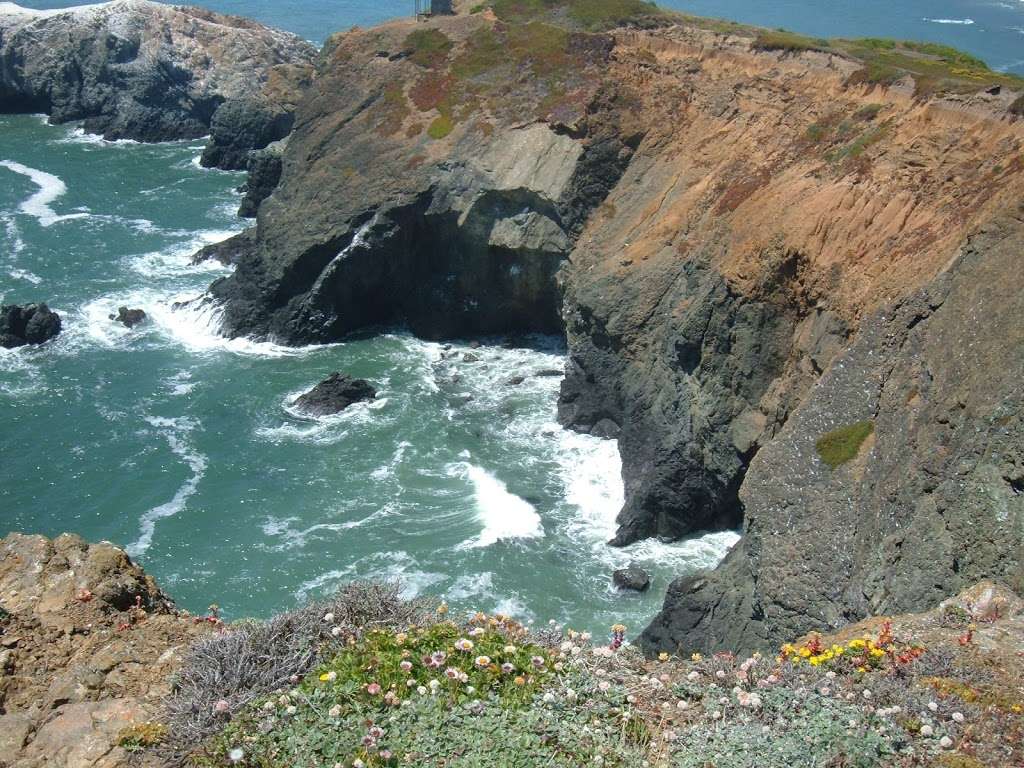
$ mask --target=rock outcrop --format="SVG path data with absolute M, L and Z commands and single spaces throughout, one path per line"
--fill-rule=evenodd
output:
M 238 271 L 213 286 L 211 297 L 225 303 L 225 333 L 271 337 L 287 343 L 335 340 L 363 326 L 402 322 L 429 338 L 502 332 L 565 330 L 570 354 L 558 412 L 563 424 L 619 440 L 626 494 L 615 544 L 743 525 L 744 539 L 715 574 L 676 582 L 644 641 L 648 648 L 743 649 L 880 612 L 919 610 L 983 575 L 1020 583 L 1023 535 L 1014 380 L 1021 365 L 1016 299 L 1002 294 L 1016 283 L 1009 255 L 1024 242 L 1019 204 L 1024 188 L 1024 124 L 1010 111 L 1019 93 L 1015 81 L 978 69 L 960 80 L 954 54 L 909 48 L 888 57 L 911 68 L 880 77 L 870 46 L 795 44 L 734 25 L 659 17 L 610 18 L 603 33 L 577 23 L 572 2 L 565 14 L 502 18 L 491 11 L 340 34 L 329 41 L 282 158 L 280 187 L 260 205 L 256 227 L 223 247 L 237 255 Z M 834 430 L 866 424 L 866 439 L 848 463 L 826 464 L 814 445 Z M 980 353 L 975 371 L 950 365 Z
M 187 645 L 211 626 L 175 612 L 173 603 L 123 551 L 108 543 L 88 544 L 76 536 L 66 534 L 53 539 L 12 533 L 0 541 L 0 702 L 0 765 L 22 768 L 108 768 L 129 764 L 129 754 L 119 744 L 126 730 L 158 717 L 171 683 L 170 677 Z M 159 765 L 148 757 L 143 765 Z
M 367 380 L 354 378 L 346 374 L 335 372 L 318 384 L 314 388 L 300 396 L 294 401 L 293 406 L 302 413 L 313 416 L 328 415 L 338 413 L 356 403 L 376 398 L 376 389 Z
M 130 308 L 123 306 L 118 309 L 117 315 L 110 315 L 109 319 L 116 321 L 128 328 L 132 328 L 142 323 L 147 319 L 147 315 L 144 310 L 137 308 Z
M 203 156 L 204 165 L 245 170 L 249 153 L 285 136 L 291 128 L 294 105 L 310 74 L 316 48 L 297 37 L 239 17 L 226 16 L 197 8 L 137 0 L 119 1 L 43 12 L 0 2 L 0 105 L 3 111 L 46 112 L 54 123 L 83 120 L 85 130 L 108 138 L 159 141 L 213 136 Z
M 28 345 L 39 345 L 57 336 L 61 332 L 62 322 L 60 316 L 48 308 L 45 303 L 22 305 L 6 305 L 0 308 L 0 347 L 13 348 Z

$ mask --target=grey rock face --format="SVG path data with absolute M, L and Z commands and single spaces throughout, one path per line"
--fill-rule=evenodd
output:
M 869 615 L 922 610 L 983 577 L 999 578 L 1019 590 L 1024 583 L 1024 400 L 1019 383 L 1024 371 L 1024 298 L 1016 282 L 1024 227 L 1014 219 L 972 237 L 953 266 L 922 291 L 866 320 L 850 346 L 835 360 L 776 437 L 753 460 L 740 492 L 745 508 L 744 538 L 715 572 L 677 580 L 671 586 L 663 609 L 640 639 L 646 649 L 751 649 L 775 644 L 813 629 L 834 628 Z M 851 460 L 831 470 L 818 453 L 816 441 L 835 428 L 870 420 L 875 430 Z
M 346 374 L 335 372 L 308 392 L 296 399 L 293 404 L 301 412 L 316 416 L 327 415 L 337 413 L 355 403 L 376 398 L 376 389 L 364 379 L 356 379 Z
M 631 564 L 625 568 L 614 570 L 612 578 L 616 587 L 622 590 L 628 590 L 640 592 L 646 591 L 650 586 L 650 577 L 648 573 L 635 564 Z
M 251 153 L 248 162 L 248 178 L 243 188 L 244 196 L 239 209 L 239 217 L 254 218 L 262 202 L 273 193 L 279 183 L 282 171 L 282 157 L 285 141 L 279 141 L 271 144 L 265 148 Z
M 137 308 L 133 309 L 123 306 L 118 309 L 117 315 L 111 315 L 109 319 L 116 320 L 129 329 L 144 322 L 147 318 L 145 311 Z
M 313 46 L 290 34 L 270 29 L 249 20 L 217 14 L 200 9 L 138 0 L 118 0 L 108 3 L 56 11 L 38 11 L 0 3 L 0 102 L 6 111 L 45 111 L 56 124 L 81 119 L 87 131 L 112 139 L 155 141 L 200 137 L 214 131 L 214 140 L 205 157 L 207 164 L 225 168 L 246 168 L 248 149 L 259 148 L 288 132 L 296 92 L 285 85 L 299 80 L 291 66 L 309 67 L 316 52 Z
M 60 333 L 62 324 L 60 316 L 49 309 L 45 303 L 23 305 L 6 305 L 0 308 L 0 346 L 11 348 L 27 345 L 36 345 L 44 343 Z

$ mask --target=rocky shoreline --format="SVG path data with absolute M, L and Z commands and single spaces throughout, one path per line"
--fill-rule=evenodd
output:
M 1015 381 L 1024 371 L 1020 295 L 1014 292 L 1012 256 L 1023 240 L 1024 126 L 1013 108 L 1024 85 L 944 49 L 892 48 L 883 82 L 871 47 L 852 41 L 824 42 L 658 12 L 645 5 L 626 15 L 579 21 L 551 10 L 523 15 L 498 3 L 490 10 L 421 22 L 399 21 L 333 36 L 326 45 L 281 157 L 279 186 L 258 204 L 258 226 L 217 248 L 238 270 L 210 288 L 224 308 L 224 332 L 297 344 L 337 340 L 361 328 L 402 322 L 427 339 L 534 331 L 566 333 L 570 355 L 558 414 L 564 425 L 619 440 L 627 499 L 613 544 L 624 545 L 652 536 L 673 540 L 699 531 L 743 526 L 743 540 L 715 573 L 675 582 L 643 641 L 648 649 L 754 649 L 812 629 L 831 630 L 877 612 L 923 610 L 981 577 L 1024 580 L 1021 405 Z M 837 461 L 820 452 L 821 442 L 840 447 Z
M 202 158 L 203 165 L 225 169 L 248 169 L 249 153 L 287 136 L 291 128 L 295 104 L 312 71 L 317 48 L 294 35 L 269 28 L 252 21 L 195 8 L 138 0 L 116 0 L 106 3 L 48 11 L 29 10 L 12 3 L 0 3 L 0 112 L 45 112 L 55 124 L 82 120 L 84 130 L 111 140 L 125 139 L 153 142 L 212 136 Z

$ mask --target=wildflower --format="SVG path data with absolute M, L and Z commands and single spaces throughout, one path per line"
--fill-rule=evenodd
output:
M 938 704 L 934 701 L 930 701 L 929 703 L 928 701 L 927 707 L 932 713 L 937 712 L 938 708 Z
M 444 651 L 436 651 L 430 655 L 430 659 L 433 665 L 438 667 L 445 662 L 447 656 Z
M 687 674 L 687 679 L 692 682 L 697 681 L 700 677 L 700 673 L 694 670 Z
M 545 661 L 543 657 L 539 656 L 532 656 L 531 659 L 531 663 L 534 667 L 539 669 L 544 667 Z
M 331 629 L 331 635 L 336 638 L 342 634 L 342 630 L 340 626 L 336 626 Z
M 865 689 L 864 691 L 863 689 L 862 695 L 864 699 L 869 700 L 872 698 L 872 693 L 869 689 Z
M 380 757 L 384 760 L 388 760 L 391 758 L 392 754 L 390 751 L 385 749 L 379 752 Z
M 476 627 L 469 631 L 469 634 L 474 637 L 477 637 L 484 634 L 486 630 L 482 627 Z
M 276 706 L 273 700 L 268 700 L 263 704 L 262 708 L 266 711 L 273 711 L 276 707 Z
M 406 681 L 406 686 L 410 688 L 414 687 L 416 684 L 416 680 L 413 678 L 408 678 Z
M 237 747 L 230 750 L 228 754 L 228 757 L 231 762 L 237 762 L 241 761 L 244 757 L 244 752 L 241 748 L 237 748 Z
M 474 643 L 470 640 L 466 638 L 461 638 L 455 642 L 454 646 L 457 650 L 465 652 L 471 651 L 474 647 Z
M 291 716 L 295 715 L 297 711 L 297 706 L 291 705 L 285 709 L 285 713 L 287 716 Z
M 503 648 L 503 652 L 507 654 L 514 654 L 517 650 L 517 646 L 509 644 Z
M 611 687 L 609 682 L 605 680 L 601 680 L 598 684 L 598 689 L 603 692 L 606 692 Z
M 328 716 L 332 718 L 336 718 L 340 717 L 342 709 L 340 705 L 333 705 L 328 711 Z
M 943 736 L 940 740 L 940 746 L 943 748 L 948 749 L 952 747 L 953 743 L 952 739 L 947 736 Z
M 319 676 L 319 680 L 322 682 L 334 682 L 337 678 L 337 672 L 332 670 Z
M 963 723 L 965 719 L 963 714 L 959 712 L 954 712 L 951 716 L 954 721 L 958 723 Z
M 819 690 L 820 695 L 828 697 L 830 690 L 827 686 L 822 686 Z
M 371 735 L 367 734 L 362 737 L 361 743 L 364 747 L 371 748 L 376 745 L 376 740 Z
M 721 670 L 717 670 L 715 674 L 717 679 L 723 679 L 727 676 L 726 675 L 725 671 L 720 669 Z
M 568 701 L 575 701 L 577 697 L 577 694 L 575 690 L 571 688 L 567 688 L 565 694 L 565 696 Z
M 677 735 L 675 731 L 669 730 L 664 732 L 663 739 L 667 742 L 672 742 L 677 739 Z
M 452 667 L 448 667 L 445 671 L 446 677 L 451 680 L 458 680 L 460 676 L 460 671 L 456 668 Z
M 395 706 L 400 703 L 399 697 L 393 691 L 389 691 L 385 693 L 384 699 L 385 703 L 391 706 Z
M 426 695 L 428 690 L 424 685 L 423 687 L 422 685 L 417 687 L 417 693 L 421 695 Z
M 700 653 L 695 652 L 691 655 L 691 659 L 693 662 L 697 662 L 701 661 L 703 657 Z
M 584 643 L 589 642 L 592 636 L 590 632 L 584 632 L 579 635 L 579 639 Z
M 516 686 L 521 686 L 525 684 L 525 678 L 522 676 L 516 676 L 513 681 Z
M 564 668 L 564 666 L 562 662 L 557 662 L 553 665 L 553 669 L 557 672 L 561 672 Z
M 660 662 L 666 662 L 668 661 L 670 657 L 668 653 L 666 652 L 660 652 L 658 658 Z
M 555 701 L 555 697 L 552 692 L 548 691 L 543 696 L 543 701 L 546 703 L 551 703 Z
M 923 725 L 920 729 L 920 734 L 926 737 L 930 737 L 934 735 L 934 731 L 931 725 Z
M 353 762 L 352 764 L 353 768 L 365 768 L 365 763 L 360 759 L 356 758 Z
M 510 674 L 515 671 L 515 667 L 511 662 L 506 662 L 501 665 L 502 672 L 506 674 Z
M 407 634 L 403 632 L 398 632 L 395 637 L 396 644 L 400 646 L 406 642 L 407 638 Z
M 230 705 L 228 701 L 224 699 L 219 699 L 213 706 L 213 712 L 216 714 L 227 714 L 230 710 Z
M 628 695 L 627 696 L 627 702 L 631 704 L 635 704 L 637 700 L 635 696 L 636 695 L 630 694 Z
M 380 727 L 375 725 L 368 728 L 368 734 L 372 736 L 376 739 L 380 739 L 385 735 L 385 731 Z
M 374 682 L 367 685 L 366 690 L 371 695 L 378 695 L 382 691 L 381 687 L 378 683 Z
M 712 712 L 712 718 L 716 720 L 721 718 L 723 716 L 722 715 L 721 711 L 715 710 L 717 711 Z
M 445 615 L 448 611 L 448 607 L 447 603 L 443 602 L 437 607 L 436 612 L 440 615 Z
M 475 665 L 480 668 L 487 668 L 491 664 L 491 660 L 489 656 L 481 655 L 476 657 L 475 661 Z
M 773 674 L 769 674 L 765 679 L 768 684 L 772 685 L 778 682 L 779 679 L 777 675 Z
M 329 612 L 323 616 L 323 620 L 325 623 L 329 623 L 333 622 L 334 618 L 335 618 L 333 613 Z
M 411 671 L 413 666 L 412 663 L 406 660 L 400 662 L 399 666 L 402 671 L 407 673 Z
M 281 706 L 286 706 L 290 703 L 290 699 L 287 695 L 283 695 L 279 697 L 278 701 Z

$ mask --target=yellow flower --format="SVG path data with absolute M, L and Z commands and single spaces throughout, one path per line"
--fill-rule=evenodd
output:
M 407 638 L 407 634 L 403 632 L 396 633 L 395 640 L 397 645 L 402 645 L 406 642 Z
M 803 647 L 799 649 L 799 655 L 804 658 L 809 658 L 812 654 L 809 648 Z
M 436 609 L 437 613 L 443 615 L 448 612 L 448 607 L 447 603 L 443 602 Z
M 622 633 L 626 632 L 627 628 L 626 626 L 620 623 L 616 623 L 611 628 L 612 633 Z
M 697 662 L 701 661 L 703 657 L 700 653 L 693 653 L 691 656 L 691 660 L 695 662 Z
M 516 686 L 523 686 L 525 683 L 525 678 L 521 676 L 516 676 L 513 681 Z
M 661 652 L 658 657 L 659 661 L 663 662 L 667 662 L 670 658 L 668 653 L 666 652 Z

